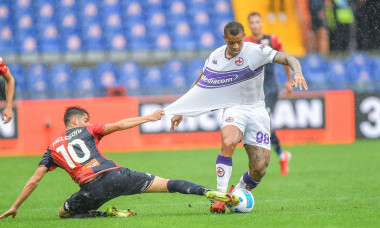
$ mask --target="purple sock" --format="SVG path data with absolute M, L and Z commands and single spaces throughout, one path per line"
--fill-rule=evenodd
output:
M 222 164 L 230 166 L 232 166 L 232 157 L 225 157 L 219 154 L 216 161 L 216 164 Z
M 248 187 L 252 189 L 256 187 L 258 187 L 256 186 L 260 183 L 255 181 L 249 176 L 248 170 L 245 174 L 244 172 L 243 179 L 243 180 L 247 185 Z

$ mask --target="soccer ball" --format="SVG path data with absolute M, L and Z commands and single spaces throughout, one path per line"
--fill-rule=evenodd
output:
M 229 208 L 231 212 L 242 213 L 247 213 L 251 211 L 253 209 L 254 205 L 254 198 L 250 191 L 243 189 L 235 189 L 230 193 L 236 196 L 240 199 L 240 203 L 236 206 L 230 206 Z

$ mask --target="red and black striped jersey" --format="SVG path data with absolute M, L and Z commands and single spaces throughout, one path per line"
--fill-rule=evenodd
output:
M 80 185 L 85 181 L 107 171 L 119 168 L 120 166 L 113 161 L 105 157 L 98 149 L 98 144 L 101 138 L 105 136 L 104 131 L 105 124 L 96 124 L 84 127 L 80 127 L 67 130 L 50 145 L 43 156 L 39 166 L 43 166 L 47 167 L 49 171 L 53 170 L 57 167 L 63 168 L 72 178 L 77 183 Z

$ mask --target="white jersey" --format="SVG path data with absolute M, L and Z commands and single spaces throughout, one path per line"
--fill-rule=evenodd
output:
M 242 50 L 237 56 L 230 58 L 226 58 L 226 44 L 212 52 L 206 61 L 203 70 L 203 74 L 198 83 L 179 99 L 164 109 L 166 115 L 175 115 L 196 116 L 212 110 L 246 104 L 253 105 L 264 105 L 264 92 L 263 88 L 264 74 L 264 65 L 272 62 L 278 52 L 267 46 L 262 44 L 260 45 L 248 42 L 244 42 Z

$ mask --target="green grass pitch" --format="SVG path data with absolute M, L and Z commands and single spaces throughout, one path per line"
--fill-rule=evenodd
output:
M 210 203 L 204 197 L 176 194 L 143 194 L 117 198 L 99 208 L 104 211 L 109 205 L 114 205 L 121 209 L 135 209 L 139 216 L 128 218 L 109 218 L 62 220 L 58 218 L 58 210 L 66 198 L 79 188 L 63 170 L 59 169 L 48 173 L 31 196 L 19 209 L 16 219 L 8 218 L 0 221 L 0 227 L 79 227 L 169 227 L 380 227 L 380 177 L 379 172 L 380 140 L 364 140 L 346 145 L 314 145 L 286 147 L 292 154 L 289 176 L 283 177 L 279 176 L 278 156 L 273 151 L 268 172 L 257 189 L 252 191 L 255 198 L 255 207 L 250 214 L 211 214 L 208 210 Z M 193 150 L 133 153 L 105 153 L 108 157 L 115 160 L 118 164 L 135 170 L 148 172 L 162 177 L 174 179 L 184 179 L 205 185 L 210 188 L 216 188 L 215 163 L 218 149 L 210 150 Z M 6 211 L 12 204 L 28 179 L 34 172 L 41 156 L 31 156 L 29 157 L 0 157 L 0 214 Z M 243 148 L 238 148 L 233 157 L 234 168 L 230 184 L 236 184 L 243 172 L 247 171 L 247 157 Z

